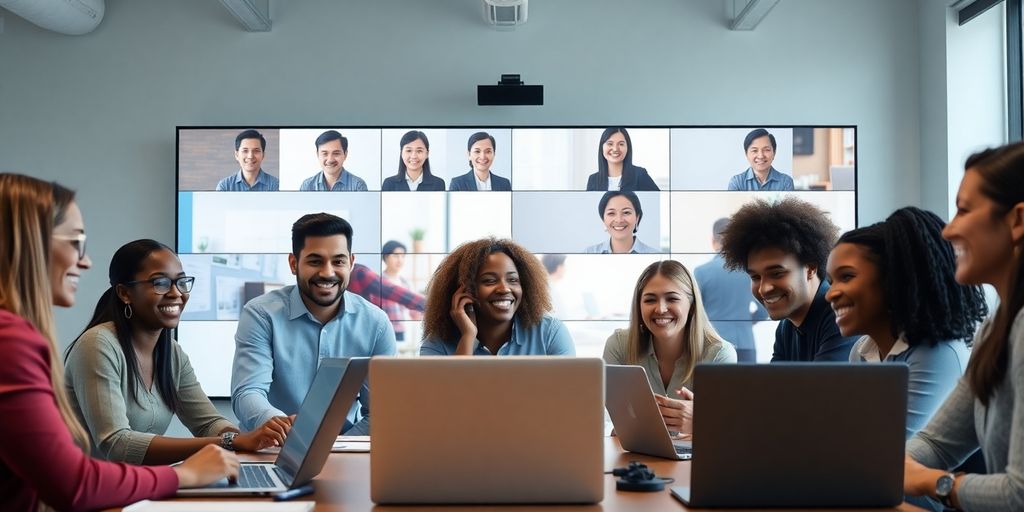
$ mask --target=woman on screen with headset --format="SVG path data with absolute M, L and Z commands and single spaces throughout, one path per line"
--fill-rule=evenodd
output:
M 431 174 L 429 159 L 429 142 L 425 133 L 413 130 L 405 133 L 400 140 L 400 157 L 397 175 L 387 177 L 382 184 L 382 191 L 445 191 L 445 185 L 444 180 Z
M 608 240 L 588 247 L 584 251 L 589 254 L 628 253 L 636 254 L 661 253 L 659 249 L 644 244 L 636 235 L 641 220 L 643 216 L 643 210 L 638 196 L 634 192 L 618 191 L 609 191 L 602 196 L 598 205 L 598 213 L 609 236 Z
M 850 362 L 885 362 L 904 363 L 910 366 L 906 434 L 908 438 L 924 426 L 953 389 L 965 370 L 970 354 L 967 344 L 987 312 L 983 292 L 979 286 L 960 285 L 954 280 L 955 260 L 953 246 L 942 238 L 943 221 L 934 214 L 911 206 L 896 211 L 883 222 L 850 231 L 841 236 L 827 260 L 827 270 L 831 286 L 825 297 L 836 313 L 836 323 L 843 336 L 864 335 L 854 345 L 850 353 Z
M 590 175 L 588 179 L 586 190 L 591 191 L 609 191 L 613 190 L 632 191 L 659 191 L 660 189 L 650 176 L 645 168 L 633 165 L 632 160 L 632 143 L 626 128 L 606 128 L 600 137 L 598 152 L 598 171 Z
M 718 335 L 706 314 L 699 289 L 692 274 L 684 265 L 674 260 L 663 260 L 651 264 L 640 275 L 635 286 L 630 313 L 629 329 L 616 329 L 606 342 L 603 358 L 607 364 L 644 366 L 651 388 L 654 392 L 666 426 L 671 432 L 692 433 L 693 397 L 691 392 L 694 369 L 698 363 L 737 363 L 737 354 L 733 345 Z
M 0 174 L 0 354 L 0 414 L 5 419 L 0 426 L 0 501 L 6 510 L 29 511 L 47 507 L 62 510 L 88 510 L 122 506 L 144 499 L 161 499 L 173 496 L 179 487 L 200 487 L 238 474 L 239 462 L 232 453 L 210 445 L 174 467 L 139 467 L 89 458 L 89 436 L 79 422 L 64 389 L 62 364 L 57 354 L 52 305 L 71 307 L 74 303 L 80 275 L 92 265 L 85 253 L 86 237 L 82 215 L 74 199 L 74 193 L 60 185 L 17 174 Z
M 511 191 L 511 185 L 509 180 L 491 172 L 491 166 L 494 161 L 494 156 L 497 148 L 494 137 L 486 132 L 476 132 L 469 137 L 467 144 L 467 154 L 470 166 L 470 171 L 463 175 L 452 178 L 450 185 L 450 191 Z
M 510 240 L 489 238 L 460 244 L 437 268 L 428 287 L 427 307 L 424 313 L 422 355 L 575 355 L 575 347 L 565 325 L 548 313 L 551 308 L 545 269 L 534 255 Z
M 110 286 L 98 300 L 93 316 L 85 329 L 67 349 L 65 359 L 67 392 L 75 411 L 90 435 L 97 456 L 110 460 L 141 464 L 176 463 L 211 443 L 229 450 L 257 451 L 264 448 L 282 445 L 291 425 L 291 417 L 272 418 L 255 431 L 241 434 L 236 426 L 218 412 L 197 381 L 188 357 L 172 336 L 187 302 L 195 278 L 185 275 L 177 255 L 167 246 L 154 240 L 142 239 L 125 244 L 113 254 L 108 273 Z M 164 436 L 173 416 L 177 416 L 195 437 L 177 438 Z M 222 361 L 226 369 L 230 361 Z
M 976 332 L 973 352 L 965 374 L 925 428 L 908 441 L 904 475 L 904 493 L 938 499 L 944 506 L 969 511 L 1024 510 L 1024 420 L 1024 253 L 1024 143 L 1017 143 L 976 153 L 967 159 L 965 173 L 956 197 L 956 214 L 943 231 L 943 237 L 952 243 L 956 257 L 956 281 L 965 285 L 991 284 L 1001 300 L 994 316 L 986 320 Z M 953 469 L 979 448 L 983 454 L 987 471 L 983 474 L 951 474 Z

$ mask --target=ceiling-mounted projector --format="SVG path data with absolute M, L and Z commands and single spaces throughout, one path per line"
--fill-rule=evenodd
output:
M 527 0 L 483 0 L 483 15 L 486 22 L 497 27 L 508 27 L 512 28 L 527 21 Z
M 525 85 L 518 74 L 502 74 L 501 79 L 497 85 L 477 85 L 478 106 L 518 105 L 543 105 L 543 85 Z

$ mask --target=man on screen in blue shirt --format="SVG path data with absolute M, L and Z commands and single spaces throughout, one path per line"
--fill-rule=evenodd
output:
M 733 176 L 729 181 L 728 190 L 733 191 L 794 191 L 794 183 L 792 177 L 776 170 L 772 165 L 776 155 L 777 144 L 774 135 L 762 128 L 758 128 L 748 133 L 744 140 L 743 145 L 746 157 L 750 166 L 747 170 Z
M 713 226 L 712 246 L 716 253 L 712 260 L 696 267 L 693 273 L 701 293 L 705 310 L 715 329 L 722 338 L 730 342 L 735 346 L 739 362 L 756 362 L 756 347 L 753 332 L 753 322 L 769 319 L 767 312 L 754 298 L 751 293 L 749 278 L 742 272 L 726 269 L 724 259 L 720 253 L 722 246 L 722 234 L 728 225 L 728 219 L 723 218 L 716 221 Z
M 216 191 L 279 191 L 279 179 L 262 170 L 261 165 L 265 155 L 266 145 L 266 139 L 258 131 L 249 129 L 239 133 L 235 140 L 235 149 L 234 156 L 240 167 L 239 172 L 226 177 L 216 184 Z
M 353 228 L 344 219 L 325 213 L 303 215 L 292 227 L 293 252 L 288 257 L 292 273 L 296 275 L 297 283 L 267 293 L 248 302 L 242 310 L 235 338 L 236 347 L 232 372 L 232 406 L 242 428 L 250 431 L 273 416 L 288 416 L 297 412 L 313 380 L 321 360 L 325 358 L 394 355 L 396 351 L 395 333 L 385 311 L 346 289 L 355 259 L 351 251 Z M 369 435 L 369 391 L 365 382 L 342 431 L 351 435 Z
M 837 238 L 839 229 L 831 221 L 825 212 L 811 204 L 793 197 L 788 197 L 775 202 L 758 199 L 744 205 L 732 216 L 722 235 L 722 253 L 727 268 L 746 271 L 750 278 L 752 295 L 765 307 L 772 320 L 780 320 L 776 332 L 772 361 L 848 361 L 850 351 L 857 337 L 842 337 L 835 321 L 835 314 L 825 297 L 830 287 L 825 278 L 825 267 L 828 255 Z
M 364 180 L 346 170 L 344 164 L 348 155 L 348 139 L 336 130 L 324 131 L 316 140 L 315 143 L 317 158 L 321 165 L 321 171 L 303 181 L 298 190 L 302 191 L 368 191 L 367 185 Z

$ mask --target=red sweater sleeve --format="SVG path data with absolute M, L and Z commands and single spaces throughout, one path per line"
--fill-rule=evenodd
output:
M 143 499 L 158 499 L 173 496 L 178 486 L 177 475 L 171 467 L 144 467 L 100 461 L 92 458 L 76 445 L 59 412 L 49 377 L 49 350 L 46 340 L 26 320 L 0 309 L 0 434 L 0 500 L 6 510 L 34 510 L 38 499 L 59 510 L 91 510 L 125 505 Z

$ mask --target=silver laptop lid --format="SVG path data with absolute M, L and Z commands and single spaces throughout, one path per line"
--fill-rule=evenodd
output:
M 320 366 L 275 463 L 281 470 L 284 483 L 292 487 L 304 484 L 311 480 L 320 472 L 345 421 L 347 414 L 367 376 L 369 358 L 326 358 L 321 361 Z
M 596 358 L 544 357 L 423 357 L 414 359 L 376 358 L 370 363 L 370 385 L 374 397 L 371 428 L 371 498 L 378 503 L 594 503 L 603 499 L 603 411 L 604 377 L 603 362 Z
M 673 459 L 679 459 L 669 432 L 662 418 L 659 407 L 649 384 L 645 369 L 639 366 L 621 365 L 606 365 L 606 397 L 605 404 L 622 447 L 627 451 Z
M 871 507 L 894 506 L 903 501 L 903 469 L 908 371 L 904 364 L 794 363 L 775 363 L 766 365 L 697 365 L 694 380 L 694 432 L 689 505 L 696 507 Z

